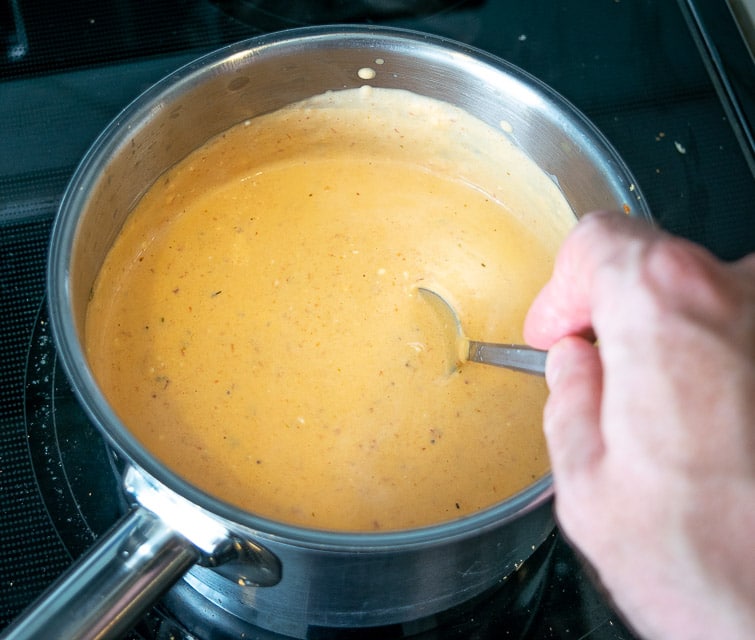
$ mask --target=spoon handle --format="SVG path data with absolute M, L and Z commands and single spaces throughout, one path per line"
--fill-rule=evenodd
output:
M 540 375 L 544 375 L 547 352 L 522 345 L 500 344 L 475 341 L 469 340 L 469 347 L 468 360 L 491 365 Z

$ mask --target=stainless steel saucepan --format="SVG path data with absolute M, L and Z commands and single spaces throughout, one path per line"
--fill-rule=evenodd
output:
M 488 589 L 527 558 L 552 530 L 551 477 L 540 478 L 516 496 L 473 516 L 421 529 L 397 532 L 353 534 L 310 530 L 271 521 L 232 507 L 196 489 L 160 463 L 116 416 L 95 382 L 83 351 L 84 316 L 92 285 L 105 256 L 133 206 L 162 173 L 213 136 L 242 121 L 320 93 L 363 85 L 404 89 L 455 104 L 494 126 L 509 122 L 512 139 L 557 183 L 577 215 L 599 208 L 623 208 L 642 216 L 650 215 L 629 170 L 600 133 L 567 102 L 537 80 L 500 59 L 443 38 L 394 29 L 340 26 L 307 28 L 263 36 L 226 47 L 174 72 L 134 101 L 104 131 L 81 162 L 65 194 L 52 232 L 48 277 L 49 310 L 60 359 L 83 408 L 114 449 L 128 462 L 123 484 L 133 506 L 113 530 L 46 595 L 6 631 L 6 638 L 104 638 L 122 635 L 165 590 L 183 577 L 194 589 L 207 592 L 217 606 L 242 619 L 275 632 L 303 637 L 308 626 L 347 627 L 393 624 L 423 617 L 459 604 Z M 359 70 L 381 59 L 380 71 L 369 81 L 360 78 Z

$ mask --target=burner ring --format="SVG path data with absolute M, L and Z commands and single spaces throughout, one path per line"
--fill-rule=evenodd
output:
M 121 489 L 117 461 L 94 426 L 89 422 L 76 400 L 58 360 L 47 312 L 46 300 L 43 300 L 38 310 L 26 360 L 24 398 L 25 424 L 30 457 L 39 490 L 48 512 L 61 540 L 73 559 L 79 556 L 120 517 L 126 506 Z

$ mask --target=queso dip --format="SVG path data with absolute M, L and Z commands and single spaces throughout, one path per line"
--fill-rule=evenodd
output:
M 575 218 L 553 181 L 512 145 L 506 134 L 451 106 L 402 91 L 364 88 L 326 94 L 242 123 L 205 144 L 165 174 L 149 190 L 131 214 L 102 267 L 87 313 L 85 348 L 98 383 L 123 422 L 159 460 L 205 492 L 261 516 L 305 527 L 345 531 L 381 531 L 420 527 L 453 519 L 499 503 L 546 473 L 549 467 L 540 424 L 546 389 L 543 378 L 467 362 L 453 369 L 454 333 L 417 289 L 418 285 L 438 291 L 456 307 L 466 335 L 485 341 L 522 342 L 522 321 L 531 300 L 550 275 L 556 250 Z

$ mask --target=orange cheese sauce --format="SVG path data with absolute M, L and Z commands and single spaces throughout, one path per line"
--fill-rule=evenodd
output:
M 523 318 L 531 300 L 549 276 L 556 250 L 575 217 L 551 180 L 518 152 L 502 133 L 449 106 L 397 90 L 363 90 L 332 93 L 241 124 L 211 141 L 160 178 L 133 211 L 104 263 L 89 305 L 86 328 L 87 355 L 99 384 L 121 419 L 158 459 L 204 491 L 258 515 L 306 527 L 347 531 L 397 530 L 434 524 L 478 511 L 507 498 L 547 472 L 548 463 L 540 422 L 547 387 L 539 377 L 468 363 L 449 373 L 455 336 L 417 290 L 418 284 L 438 290 L 456 306 L 467 336 L 487 341 L 520 342 Z

